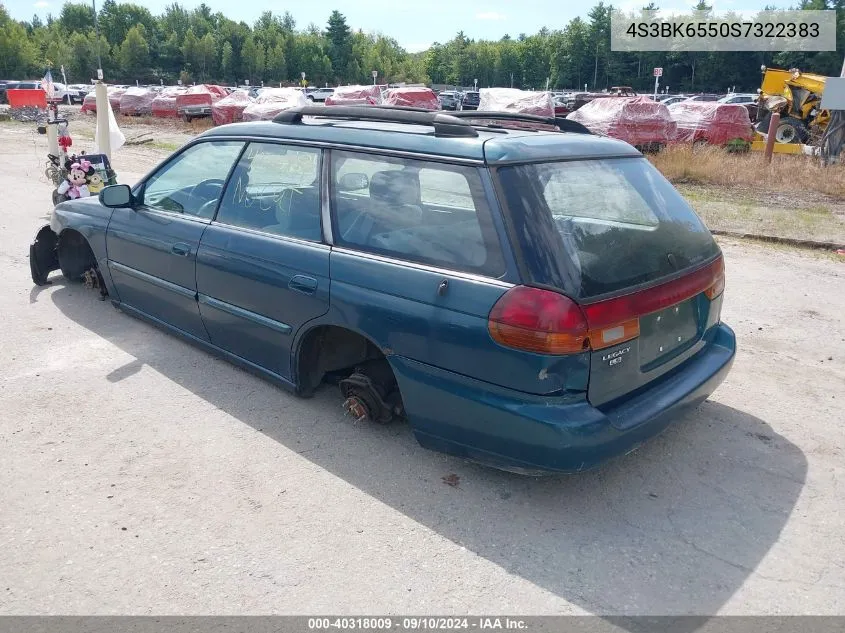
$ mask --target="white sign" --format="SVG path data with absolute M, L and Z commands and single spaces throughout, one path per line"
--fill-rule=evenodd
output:
M 301 74 L 301 78 L 304 80 L 306 76 L 306 73 L 304 72 L 299 73 Z
M 845 77 L 827 77 L 820 106 L 822 109 L 839 110 L 845 110 Z
M 661 67 L 658 67 L 654 68 L 654 76 L 657 77 L 661 77 L 663 73 L 663 68 Z
M 374 70 L 372 72 L 372 77 L 375 78 L 378 76 L 378 71 Z

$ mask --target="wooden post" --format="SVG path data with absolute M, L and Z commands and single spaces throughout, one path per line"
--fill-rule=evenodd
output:
M 767 136 L 767 140 L 764 155 L 766 163 L 771 163 L 776 134 L 780 120 L 780 114 L 776 112 L 771 115 Z

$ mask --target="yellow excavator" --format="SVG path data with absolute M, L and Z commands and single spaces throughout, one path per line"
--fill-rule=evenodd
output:
M 758 91 L 758 114 L 756 128 L 759 132 L 768 133 L 771 116 L 774 111 L 780 113 L 780 123 L 774 132 L 776 142 L 780 144 L 813 144 L 820 139 L 830 120 L 830 111 L 821 109 L 820 104 L 825 85 L 826 76 L 802 72 L 796 68 L 788 70 L 772 69 L 762 66 L 763 78 L 761 87 Z

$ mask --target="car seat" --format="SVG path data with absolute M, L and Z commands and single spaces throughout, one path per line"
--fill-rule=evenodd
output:
M 344 235 L 344 239 L 349 242 L 364 245 L 370 242 L 372 236 L 412 226 L 417 226 L 421 222 L 423 214 L 420 201 L 420 183 L 416 172 L 401 170 L 388 170 L 374 173 L 370 179 L 369 190 L 369 199 L 362 213 L 358 215 Z
M 289 188 L 284 190 L 276 203 L 275 216 L 276 224 L 263 227 L 262 230 L 276 234 L 289 236 L 312 241 L 321 241 L 322 237 L 321 224 L 321 210 L 319 190 L 315 187 L 308 188 Z

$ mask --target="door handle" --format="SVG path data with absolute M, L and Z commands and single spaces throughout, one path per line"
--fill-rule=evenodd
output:
M 187 257 L 191 255 L 191 249 L 190 245 L 182 243 L 174 243 L 171 248 L 171 252 L 174 254 Z
M 289 289 L 301 293 L 310 295 L 315 293 L 318 285 L 316 279 L 302 275 L 294 275 L 291 279 L 288 285 Z

